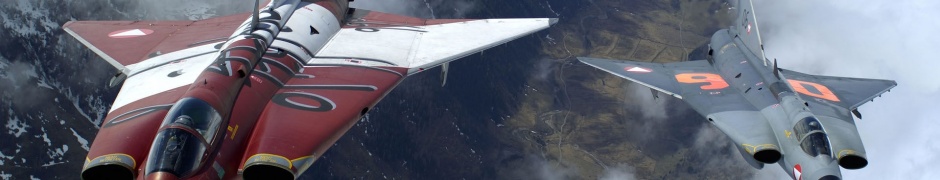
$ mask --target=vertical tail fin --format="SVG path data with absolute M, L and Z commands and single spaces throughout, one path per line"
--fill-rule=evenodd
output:
M 740 39 L 751 53 L 752 53 L 759 58 L 764 59 L 765 64 L 768 64 L 764 53 L 763 46 L 759 31 L 757 18 L 755 14 L 753 2 L 752 0 L 738 0 L 737 8 L 738 12 L 732 28 L 732 33 L 735 33 L 735 37 Z
M 250 29 L 253 30 L 256 28 L 259 23 L 259 19 L 260 9 L 259 11 L 260 4 L 260 0 L 255 0 L 254 7 L 253 5 L 252 17 L 250 25 Z

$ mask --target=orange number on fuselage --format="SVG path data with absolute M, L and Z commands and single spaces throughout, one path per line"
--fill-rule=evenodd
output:
M 701 89 L 706 90 L 713 90 L 722 89 L 727 87 L 730 85 L 725 81 L 724 81 L 722 77 L 716 74 L 706 73 L 685 73 L 681 74 L 674 75 L 678 82 L 691 84 L 698 83 L 709 83 L 700 87 Z
M 823 85 L 816 83 L 796 80 L 792 80 L 788 79 L 787 81 L 796 92 L 813 97 L 829 100 L 830 101 L 839 102 L 840 100 L 829 88 Z M 819 91 L 818 93 L 809 91 L 806 87 L 807 85 L 812 87 Z

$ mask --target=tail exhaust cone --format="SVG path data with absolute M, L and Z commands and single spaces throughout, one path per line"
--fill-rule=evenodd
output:
M 838 162 L 840 166 L 846 169 L 860 169 L 866 167 L 868 163 L 866 159 L 860 156 L 854 155 L 847 155 L 839 159 Z
M 147 180 L 179 180 L 179 178 L 175 175 L 171 173 L 165 172 L 153 172 L 155 173 L 151 173 L 147 176 Z
M 245 168 L 242 175 L 244 180 L 294 180 L 294 174 L 289 170 L 276 165 L 260 164 L 255 164 L 249 166 Z
M 761 150 L 753 154 L 754 159 L 760 162 L 770 164 L 775 163 L 781 159 L 782 155 L 778 150 L 772 149 L 764 149 L 766 150 Z
M 83 180 L 130 180 L 134 179 L 134 172 L 128 168 L 124 166 L 116 164 L 107 164 L 103 165 L 100 165 L 89 168 L 83 171 L 81 175 Z

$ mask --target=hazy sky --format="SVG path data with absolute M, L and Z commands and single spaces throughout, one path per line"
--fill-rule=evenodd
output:
M 865 1 L 841 0 L 787 0 L 783 1 L 764 1 L 754 2 L 768 59 L 778 58 L 781 67 L 813 74 L 885 79 L 894 79 L 899 85 L 881 97 L 860 107 L 864 119 L 856 122 L 867 151 L 869 166 L 860 170 L 842 170 L 845 179 L 935 179 L 940 176 L 940 166 L 935 165 L 940 158 L 940 139 L 940 125 L 936 113 L 940 103 L 940 62 L 937 58 L 940 51 L 940 0 L 869 0 Z

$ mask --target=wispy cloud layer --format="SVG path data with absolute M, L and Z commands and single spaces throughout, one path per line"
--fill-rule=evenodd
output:
M 935 152 L 940 152 L 939 135 L 936 110 L 940 105 L 940 75 L 940 62 L 936 60 L 940 52 L 940 10 L 940 1 L 928 0 L 879 0 L 862 2 L 846 0 L 813 1 L 805 0 L 788 1 L 756 1 L 755 8 L 761 24 L 761 31 L 768 57 L 779 59 L 781 67 L 813 74 L 897 80 L 898 87 L 860 108 L 866 119 L 857 122 L 870 162 L 869 166 L 860 170 L 843 170 L 845 179 L 929 179 L 940 176 L 940 166 L 934 165 L 940 158 Z

